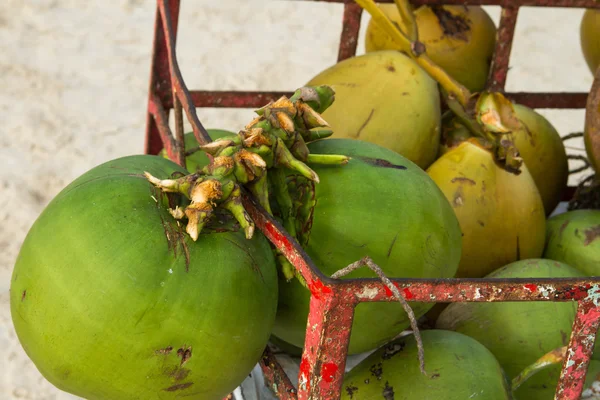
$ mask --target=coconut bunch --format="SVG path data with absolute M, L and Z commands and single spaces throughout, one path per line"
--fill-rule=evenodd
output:
M 241 194 L 241 187 L 247 188 L 267 212 L 272 213 L 269 201 L 269 178 L 266 171 L 276 169 L 287 169 L 295 171 L 313 182 L 319 182 L 319 176 L 306 164 L 346 164 L 349 158 L 341 155 L 311 155 L 305 143 L 316 139 L 330 136 L 333 131 L 326 129 L 329 124 L 319 115 L 334 102 L 334 92 L 331 87 L 325 85 L 314 87 L 303 87 L 297 90 L 290 99 L 284 96 L 255 111 L 259 115 L 235 135 L 222 137 L 198 148 L 209 156 L 210 162 L 200 170 L 176 179 L 160 179 L 146 172 L 147 179 L 162 191 L 182 194 L 190 200 L 190 204 L 182 208 L 177 206 L 168 210 L 175 219 L 187 219 L 186 231 L 195 242 L 217 207 L 221 207 L 232 214 L 244 230 L 247 238 L 252 238 L 254 231 L 254 223 L 242 205 Z M 286 189 L 276 180 L 271 180 L 278 194 L 285 193 Z

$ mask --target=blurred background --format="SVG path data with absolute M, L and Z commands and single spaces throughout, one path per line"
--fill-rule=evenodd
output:
M 154 0 L 1 0 L 0 5 L 0 371 L 0 399 L 76 399 L 51 386 L 38 372 L 21 348 L 13 329 L 9 309 L 9 288 L 12 269 L 20 246 L 29 228 L 48 202 L 69 182 L 92 167 L 114 158 L 143 152 L 146 107 L 155 6 Z M 181 7 L 177 52 L 182 73 L 189 88 L 211 90 L 292 90 L 303 85 L 316 74 L 335 63 L 342 20 L 343 5 L 302 1 L 228 1 L 184 0 Z M 506 90 L 511 91 L 589 91 L 593 80 L 579 48 L 579 26 L 583 9 L 547 9 L 523 7 L 519 13 Z M 198 114 L 205 127 L 238 130 L 253 118 L 253 110 L 199 109 Z M 584 110 L 539 110 L 563 135 L 583 130 Z M 569 154 L 584 154 L 582 140 L 572 140 L 566 143 Z M 364 13 L 358 54 L 364 53 L 364 32 L 370 16 Z M 483 7 L 498 24 L 500 11 L 498 7 Z M 570 177 L 569 185 L 575 185 L 588 171 Z

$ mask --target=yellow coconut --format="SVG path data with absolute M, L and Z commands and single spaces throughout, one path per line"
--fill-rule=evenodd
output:
M 546 215 L 550 215 L 560 201 L 568 180 L 568 161 L 566 151 L 560 135 L 551 123 L 544 117 L 532 109 L 522 105 L 513 104 L 516 115 L 522 125 L 522 129 L 515 130 L 512 134 L 515 145 L 519 151 L 540 193 L 543 202 Z M 442 142 L 440 146 L 440 156 L 467 139 L 470 135 L 467 129 L 455 119 L 445 120 L 442 126 Z
M 508 172 L 497 164 L 488 150 L 479 145 L 476 139 L 469 139 L 449 151 L 432 164 L 427 171 L 431 178 L 436 182 L 451 204 L 458 218 L 463 235 L 462 256 L 456 277 L 482 277 L 496 269 L 511 262 L 524 259 L 541 257 L 544 247 L 546 222 L 542 200 L 534 181 L 526 166 L 522 166 L 519 175 Z
M 357 139 L 377 144 L 397 152 L 424 169 L 434 161 L 438 152 L 440 132 L 440 98 L 436 82 L 409 57 L 397 51 L 381 51 L 353 57 L 340 62 L 321 72 L 306 84 L 310 86 L 329 84 L 335 91 L 335 102 L 322 115 L 331 126 L 337 138 Z
M 524 129 L 513 132 L 514 142 L 535 182 L 543 201 L 546 215 L 550 215 L 560 201 L 564 190 L 567 186 L 569 171 L 566 150 L 560 135 L 551 123 L 544 117 L 532 109 L 522 105 L 513 104 L 516 114 Z
M 422 6 L 414 11 L 419 35 L 419 40 L 425 44 L 429 57 L 455 79 L 472 91 L 479 91 L 483 89 L 487 79 L 496 41 L 496 27 L 489 15 L 479 6 Z M 400 48 L 388 35 L 371 20 L 368 25 L 365 40 L 365 47 L 367 52 L 383 50 L 399 50 Z M 396 23 L 406 32 L 405 27 L 395 4 L 379 4 L 380 8 L 392 21 Z
M 588 65 L 588 66 L 593 74 L 600 64 L 600 10 L 596 10 L 588 9 L 584 14 L 580 26 L 580 43 L 583 54 Z

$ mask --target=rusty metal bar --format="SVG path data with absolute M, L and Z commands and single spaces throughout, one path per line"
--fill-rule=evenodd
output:
M 415 6 L 424 5 L 483 5 L 509 7 L 523 6 L 532 7 L 556 7 L 579 8 L 600 8 L 600 4 L 595 0 L 467 0 L 411 0 L 411 4 Z M 343 3 L 352 2 L 352 0 L 310 0 L 315 2 L 336 3 Z M 384 3 L 393 3 L 395 0 L 377 0 L 377 2 Z
M 291 96 L 294 92 L 278 91 L 191 91 L 190 93 L 194 106 L 201 108 L 257 108 L 277 99 L 282 96 Z M 504 95 L 514 101 L 532 108 L 565 109 L 578 109 L 585 108 L 588 95 L 588 93 L 544 92 L 509 92 Z M 173 107 L 172 99 L 170 99 L 163 105 L 169 109 Z
M 169 2 L 169 6 L 166 5 L 165 0 L 158 0 L 158 9 L 162 21 L 162 25 L 164 32 L 165 43 L 172 88 L 169 93 L 173 92 L 177 96 L 181 103 L 182 107 L 191 123 L 196 140 L 201 144 L 204 144 L 212 141 L 208 133 L 199 120 L 188 89 L 186 87 L 178 65 L 175 50 L 177 30 L 177 24 L 173 22 L 173 18 L 178 19 L 179 0 Z M 176 5 L 177 16 L 173 17 L 172 13 L 175 3 Z
M 343 24 L 338 55 L 338 62 L 352 57 L 356 54 L 362 13 L 362 8 L 357 4 L 353 2 L 348 2 L 344 4 Z
M 506 81 L 507 77 L 511 51 L 518 14 L 519 6 L 502 8 L 499 27 L 497 33 L 496 45 L 491 65 L 487 84 L 486 87 L 492 91 L 504 91 Z
M 566 358 L 564 361 L 557 390 L 557 398 L 578 399 L 582 393 L 590 358 L 592 354 L 600 321 L 600 308 L 598 305 L 598 291 L 597 290 L 583 300 L 578 302 L 578 308 L 571 335 Z
M 355 303 L 341 292 L 329 289 L 324 285 L 319 294 L 312 292 L 303 354 L 301 359 L 298 385 L 299 389 L 298 400 L 319 399 L 333 399 L 339 396 L 342 386 L 353 318 Z
M 277 361 L 271 351 L 267 346 L 259 363 L 264 376 L 265 382 L 277 396 L 281 400 L 296 400 L 297 391 L 291 382 L 290 379 Z
M 167 45 L 167 41 L 165 35 L 161 16 L 157 5 L 154 28 L 153 49 L 151 65 L 151 77 L 149 85 L 149 94 L 156 96 L 163 105 L 163 109 L 167 110 L 171 107 L 164 106 L 164 100 L 170 97 L 171 89 L 171 78 L 168 60 Z M 146 122 L 146 133 L 145 152 L 148 154 L 156 154 L 161 150 L 162 146 L 159 130 L 151 113 L 148 112 Z M 180 3 L 179 0 L 172 0 L 169 4 L 170 8 L 171 22 L 171 29 L 176 30 L 178 25 L 179 7 Z M 153 100 L 149 99 L 149 106 Z

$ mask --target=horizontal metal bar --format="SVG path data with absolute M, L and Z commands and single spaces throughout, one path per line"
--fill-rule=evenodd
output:
M 586 277 L 584 278 L 513 278 L 509 279 L 493 278 L 482 278 L 464 279 L 460 278 L 438 279 L 390 279 L 407 300 L 422 302 L 488 302 L 511 301 L 556 301 L 560 302 L 593 298 L 600 301 L 600 277 Z M 327 278 L 327 283 L 357 297 L 360 302 L 387 301 L 396 301 L 390 289 L 377 279 L 364 279 L 336 281 Z
M 600 8 L 600 3 L 595 0 L 467 0 L 410 0 L 411 4 L 415 6 L 424 5 L 490 5 L 506 7 L 518 7 L 522 6 L 529 7 L 557 7 L 580 8 Z M 351 0 L 308 0 L 314 2 L 339 3 L 354 2 Z M 393 3 L 395 0 L 377 0 L 378 3 Z
M 195 107 L 212 108 L 258 108 L 263 106 L 269 102 L 277 99 L 282 96 L 291 96 L 294 92 L 274 91 L 191 91 L 190 94 Z M 566 109 L 578 109 L 585 108 L 588 93 L 570 92 L 509 92 L 504 94 L 510 99 L 520 104 L 533 108 Z M 165 99 L 165 108 L 170 110 L 173 106 L 172 99 Z

